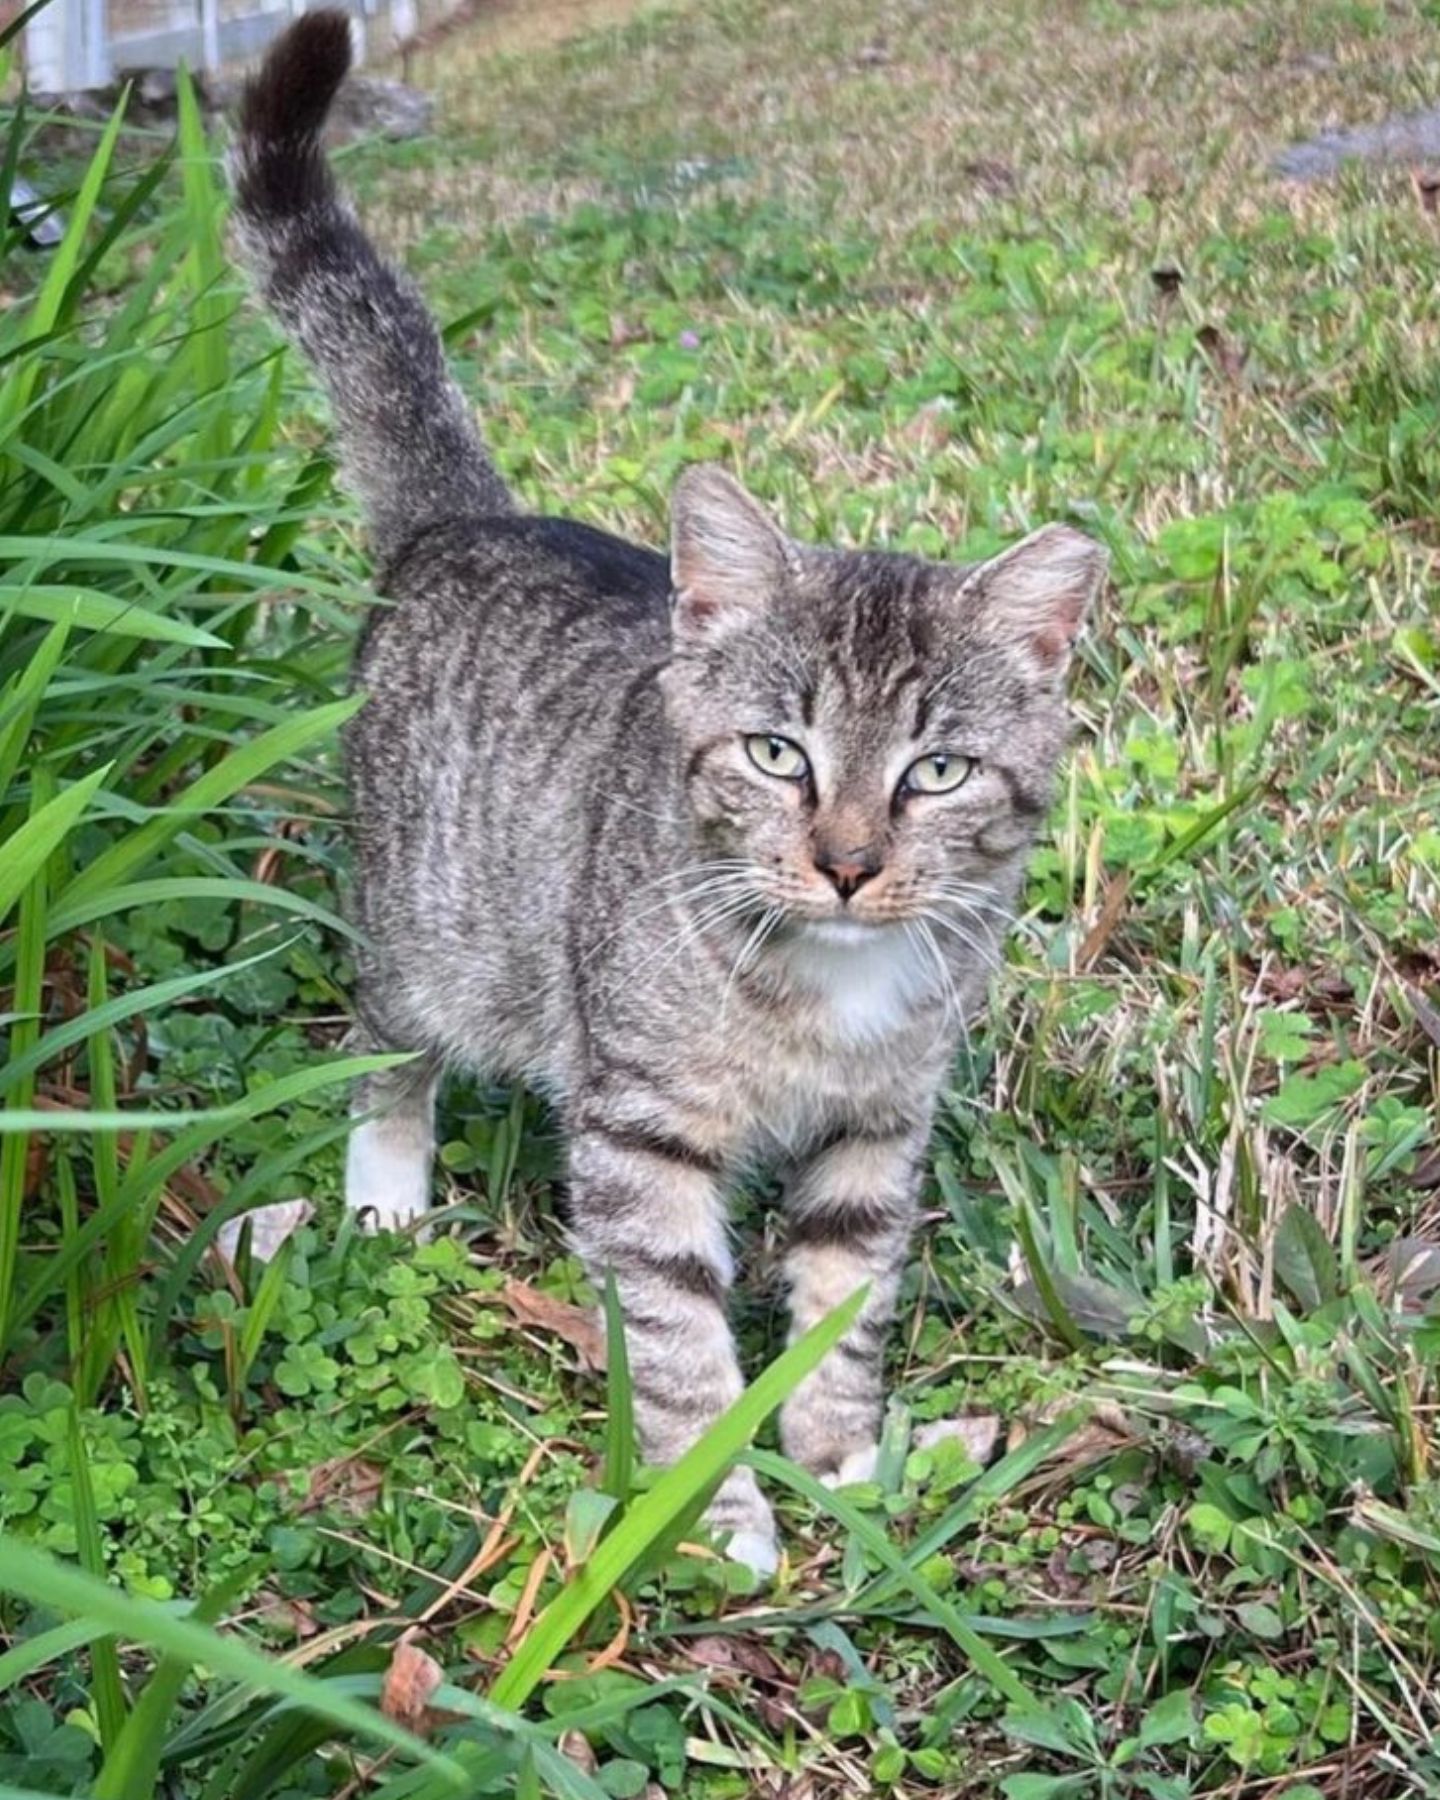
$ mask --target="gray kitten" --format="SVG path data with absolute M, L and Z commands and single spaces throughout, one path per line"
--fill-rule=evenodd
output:
M 761 1161 L 783 1172 L 788 1228 L 785 1268 L 795 1335 L 868 1282 L 858 1321 L 782 1409 L 785 1452 L 823 1478 L 856 1479 L 870 1468 L 881 1410 L 883 1346 L 907 1250 L 934 1106 L 968 1014 L 981 1002 L 1068 731 L 1062 684 L 1071 648 L 1106 567 L 1102 548 L 1072 529 L 1052 525 L 978 568 L 797 545 L 718 467 L 690 468 L 675 485 L 669 558 L 575 522 L 521 513 L 482 448 L 418 292 L 380 260 L 336 190 L 318 142 L 350 57 L 344 14 L 304 14 L 275 46 L 246 94 L 232 162 L 240 243 L 268 301 L 326 383 L 349 480 L 366 507 L 386 609 L 370 615 L 355 674 L 369 698 L 345 744 L 357 822 L 361 1031 L 371 1045 L 423 1053 L 417 1063 L 364 1084 L 347 1162 L 347 1204 L 399 1227 L 429 1206 L 435 1083 L 450 1064 L 530 1083 L 553 1098 L 567 1130 L 573 1240 L 595 1278 L 613 1269 L 623 1304 L 639 1434 L 648 1459 L 672 1461 L 735 1399 L 743 1384 L 724 1310 L 735 1267 L 726 1230 L 726 1192 L 738 1171 Z M 734 1554 L 762 1571 L 776 1567 L 774 1519 L 752 1473 L 733 1472 L 709 1514 Z

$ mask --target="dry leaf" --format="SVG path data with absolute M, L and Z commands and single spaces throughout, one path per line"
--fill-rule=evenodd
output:
M 500 1296 L 516 1323 L 556 1335 L 578 1352 L 584 1365 L 592 1371 L 603 1371 L 606 1364 L 606 1349 L 604 1333 L 592 1312 L 548 1295 L 514 1278 L 509 1278 Z
M 788 1680 L 785 1669 L 757 1639 L 736 1635 L 708 1635 L 695 1638 L 685 1645 L 686 1653 L 699 1664 L 714 1671 L 745 1673 L 761 1680 L 776 1684 L 785 1684 Z
M 1107 884 L 1099 913 L 1077 952 L 1076 961 L 1077 973 L 1087 972 L 1099 958 L 1125 914 L 1130 882 L 1129 874 L 1123 871 Z
M 297 1198 L 253 1209 L 228 1221 L 216 1234 L 216 1246 L 232 1267 L 237 1259 L 243 1227 L 250 1225 L 252 1257 L 257 1261 L 267 1263 L 273 1260 L 285 1242 L 314 1215 L 314 1206 L 308 1199 Z
M 443 1680 L 443 1671 L 438 1662 L 410 1640 L 408 1633 L 396 1645 L 382 1687 L 380 1706 L 384 1717 L 413 1731 L 423 1731 L 431 1722 L 428 1703 Z
M 1055 1459 L 1062 1460 L 1072 1470 L 1107 1456 L 1136 1441 L 1136 1434 L 1120 1407 L 1109 1400 L 1092 1403 L 1091 1416 L 1056 1450 Z M 1014 1420 L 1007 1435 L 1007 1453 L 1018 1449 L 1033 1431 L 1061 1416 L 1076 1403 L 1062 1399 L 1043 1404 L 1027 1417 Z
M 1440 1149 L 1430 1148 L 1421 1155 L 1409 1178 L 1411 1186 L 1421 1189 L 1440 1188 Z
M 1389 1299 L 1398 1299 L 1406 1311 L 1423 1312 L 1440 1287 L 1440 1242 L 1422 1236 L 1408 1236 L 1396 1240 L 1369 1265 L 1377 1277 L 1381 1292 Z
M 632 343 L 645 341 L 649 334 L 643 327 L 634 326 L 617 313 L 612 313 L 610 320 L 610 344 L 613 349 L 621 349 Z
M 359 1517 L 371 1512 L 383 1486 L 384 1470 L 378 1465 L 360 1458 L 343 1456 L 327 1460 L 309 1470 L 305 1495 L 300 1510 L 303 1514 L 328 1504 L 337 1511 Z
M 979 1413 L 935 1421 L 919 1427 L 914 1434 L 915 1448 L 928 1449 L 943 1441 L 952 1440 L 961 1443 L 970 1459 L 982 1468 L 991 1460 L 999 1439 L 1000 1419 L 994 1414 Z
M 1414 191 L 1422 211 L 1434 216 L 1440 208 L 1440 175 L 1431 170 L 1412 171 L 1411 179 Z
M 962 173 L 980 187 L 995 193 L 1007 192 L 1016 186 L 1016 172 L 1004 162 L 990 158 L 978 158 L 964 162 L 961 166 Z
M 306 1640 L 318 1634 L 320 1627 L 315 1618 L 313 1610 L 307 1603 L 284 1596 L 272 1590 L 264 1589 L 257 1593 L 254 1604 L 258 1615 L 270 1626 L 291 1633 L 297 1640 Z
M 560 1735 L 557 1746 L 561 1753 L 587 1776 L 596 1775 L 599 1766 L 597 1757 L 587 1738 L 580 1730 L 570 1729 Z
M 1227 338 L 1214 325 L 1206 325 L 1197 332 L 1196 342 L 1215 368 L 1230 382 L 1237 385 L 1243 380 L 1249 349 Z

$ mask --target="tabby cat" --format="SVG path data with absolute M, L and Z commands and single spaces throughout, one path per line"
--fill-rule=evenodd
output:
M 796 1335 L 867 1283 L 865 1304 L 846 1336 L 782 1408 L 785 1452 L 821 1477 L 852 1480 L 870 1466 L 882 1404 L 883 1348 L 911 1233 L 932 1111 L 968 1014 L 981 1003 L 1068 732 L 1063 676 L 1106 564 L 1103 550 L 1080 532 L 1051 525 L 977 568 L 797 544 L 719 467 L 691 467 L 674 487 L 669 557 L 585 525 L 522 511 L 486 455 L 417 289 L 380 259 L 335 188 L 319 139 L 351 54 L 346 16 L 320 10 L 302 16 L 275 45 L 245 95 L 231 161 L 240 247 L 270 306 L 321 375 L 350 482 L 365 507 L 382 594 L 363 637 L 354 678 L 370 699 L 349 727 L 346 751 L 356 819 L 358 921 L 365 939 L 356 1012 L 365 1044 L 419 1055 L 363 1085 L 347 1161 L 347 1203 L 383 1227 L 403 1227 L 429 1205 L 436 1081 L 451 1066 L 532 1084 L 551 1098 L 566 1130 L 572 1240 L 595 1278 L 612 1269 L 623 1306 L 639 1438 L 649 1460 L 672 1461 L 735 1399 L 743 1383 L 725 1313 L 734 1268 L 725 1198 L 737 1172 L 762 1163 L 782 1175 L 787 1232 L 784 1269 Z M 733 1554 L 764 1572 L 776 1566 L 775 1521 L 752 1473 L 727 1478 L 709 1515 Z

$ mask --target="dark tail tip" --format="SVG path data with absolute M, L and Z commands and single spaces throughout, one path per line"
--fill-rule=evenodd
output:
M 271 46 L 258 73 L 245 86 L 239 112 L 237 201 L 244 212 L 260 216 L 293 216 L 329 198 L 333 185 L 320 148 L 320 134 L 335 97 L 352 63 L 350 17 L 337 9 L 323 9 L 301 15 Z

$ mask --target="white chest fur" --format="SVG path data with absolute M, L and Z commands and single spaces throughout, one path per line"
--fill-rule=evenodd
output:
M 941 972 L 918 937 L 899 926 L 870 928 L 841 921 L 814 923 L 789 941 L 780 952 L 792 990 L 809 998 L 821 1034 L 836 1045 L 857 1045 L 878 1041 L 908 1026 L 918 1002 L 936 990 Z

